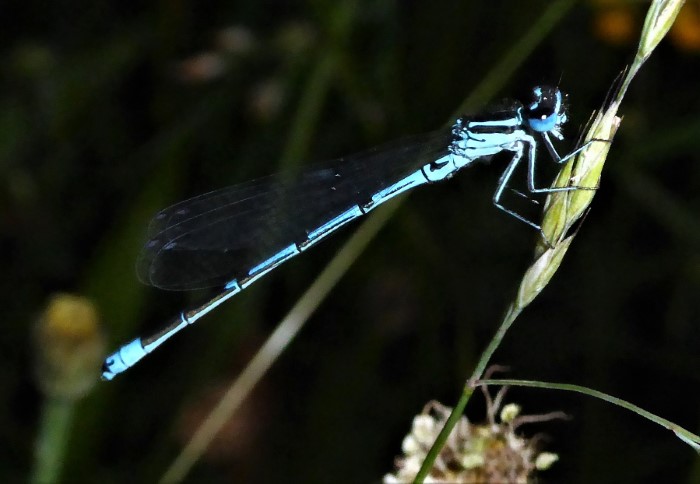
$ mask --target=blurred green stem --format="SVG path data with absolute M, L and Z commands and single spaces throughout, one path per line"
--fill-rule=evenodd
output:
M 363 226 L 341 250 L 281 322 L 239 376 L 232 383 L 224 396 L 195 432 L 193 436 L 162 477 L 161 482 L 181 482 L 226 422 L 292 340 L 331 289 L 344 274 L 359 254 L 383 225 L 385 221 L 383 217 L 378 217 L 374 225 Z M 334 45 L 322 51 L 304 89 L 297 111 L 291 124 L 286 146 L 280 160 L 280 171 L 291 171 L 296 163 L 304 157 L 314 133 L 339 58 L 342 52 L 342 46 L 353 24 L 357 1 L 340 2 L 328 18 L 329 32 Z M 387 218 L 394 210 L 387 208 L 383 213 Z
M 333 45 L 323 51 L 322 55 L 316 64 L 303 91 L 302 97 L 299 103 L 299 107 L 291 124 L 286 146 L 280 160 L 279 170 L 288 172 L 305 157 L 321 113 L 324 101 L 341 54 L 343 42 L 349 31 L 353 21 L 357 4 L 357 1 L 341 2 L 332 16 L 330 30 L 330 34 L 333 38 Z
M 34 470 L 31 482 L 38 484 L 46 484 L 58 481 L 63 463 L 69 431 L 73 418 L 75 403 L 65 399 L 47 398 L 42 411 L 39 433 L 36 441 Z
M 503 85 L 504 81 L 512 76 L 533 51 L 552 30 L 577 1 L 575 0 L 558 0 L 550 5 L 541 15 L 528 31 L 524 33 L 500 59 L 498 63 L 491 69 L 487 73 L 455 112 L 455 117 L 459 116 L 476 108 L 486 99 L 492 99 Z
M 377 209 L 377 215 L 371 219 L 372 223 L 366 223 L 361 226 L 316 279 L 280 323 L 237 378 L 197 430 L 186 446 L 161 479 L 162 484 L 182 481 L 190 469 L 203 453 L 210 443 L 248 395 L 303 327 L 309 318 L 374 237 L 400 204 L 398 201 L 392 201 Z

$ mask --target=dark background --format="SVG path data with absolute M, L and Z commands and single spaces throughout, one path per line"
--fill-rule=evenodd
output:
M 43 399 L 33 380 L 32 327 L 53 293 L 70 291 L 90 298 L 99 308 L 109 350 L 212 295 L 208 292 L 170 293 L 142 286 L 132 271 L 150 217 L 156 210 L 192 195 L 317 160 L 348 154 L 386 141 L 441 127 L 491 70 L 528 44 L 525 34 L 542 21 L 534 51 L 510 72 L 500 73 L 470 105 L 474 111 L 502 98 L 522 96 L 535 83 L 557 84 L 570 95 L 571 111 L 562 152 L 573 147 L 577 134 L 633 54 L 645 7 L 623 4 L 611 11 L 594 2 L 510 1 L 255 1 L 215 2 L 24 2 L 5 6 L 0 22 L 0 229 L 2 236 L 0 391 L 6 412 L 0 413 L 0 481 L 23 480 L 30 474 Z M 337 286 L 190 475 L 191 482 L 368 482 L 390 471 L 413 416 L 432 398 L 453 406 L 479 354 L 494 331 L 532 255 L 534 231 L 499 212 L 490 202 L 504 160 L 466 171 L 447 183 L 415 191 Z M 683 21 L 661 45 L 634 81 L 620 111 L 624 117 L 590 213 L 551 284 L 515 324 L 493 359 L 512 368 L 507 377 L 577 383 L 616 395 L 696 432 L 699 426 L 700 222 L 700 94 L 698 90 L 700 6 L 690 1 Z M 78 405 L 66 452 L 65 481 L 150 482 L 159 477 L 245 362 L 352 232 L 352 227 L 274 272 L 112 383 L 99 383 Z M 548 434 L 543 446 L 561 459 L 541 477 L 543 482 L 698 482 L 700 471 L 694 452 L 671 433 L 617 407 L 581 395 L 530 389 L 512 389 L 508 396 L 530 414 L 562 409 L 573 419 L 523 427 L 524 432 Z M 484 399 L 477 394 L 466 413 L 476 422 L 484 419 Z M 560 16 L 543 17 L 554 4 Z

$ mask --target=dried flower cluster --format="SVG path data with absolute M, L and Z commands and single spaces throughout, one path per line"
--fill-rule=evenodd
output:
M 535 417 L 519 417 L 520 407 L 515 404 L 508 404 L 500 411 L 500 422 L 496 423 L 490 412 L 488 424 L 472 424 L 462 415 L 424 482 L 445 483 L 529 482 L 536 470 L 546 470 L 559 459 L 556 454 L 537 451 L 536 439 L 526 439 L 515 434 L 519 423 L 548 420 L 563 416 L 559 413 Z M 430 402 L 419 415 L 414 418 L 411 431 L 404 439 L 402 445 L 403 456 L 396 459 L 396 473 L 384 476 L 384 483 L 412 482 L 429 450 L 446 421 L 452 409 L 437 402 Z

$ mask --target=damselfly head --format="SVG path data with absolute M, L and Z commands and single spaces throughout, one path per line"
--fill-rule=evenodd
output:
M 561 127 L 567 120 L 566 107 L 566 96 L 557 87 L 539 86 L 532 89 L 532 101 L 526 105 L 524 116 L 530 128 L 538 132 L 547 132 L 561 139 Z

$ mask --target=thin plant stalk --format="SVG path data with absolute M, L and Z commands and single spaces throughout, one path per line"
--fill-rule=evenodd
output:
M 599 391 L 578 385 L 549 382 L 508 379 L 486 379 L 473 382 L 474 386 L 493 385 L 526 387 L 568 391 L 579 393 L 600 399 L 633 412 L 671 431 L 680 439 L 685 443 L 691 446 L 696 452 L 700 452 L 700 436 L 697 435 L 670 421 L 645 410 L 629 402 Z
M 646 18 L 637 52 L 631 67 L 626 71 L 610 105 L 595 116 L 582 144 L 585 148 L 572 160 L 564 165 L 553 185 L 557 187 L 574 186 L 588 189 L 554 192 L 549 196 L 545 204 L 542 225 L 543 236 L 535 250 L 535 259 L 524 275 L 517 293 L 496 333 L 482 354 L 449 418 L 427 455 L 414 481 L 421 484 L 425 479 L 467 404 L 473 392 L 473 382 L 481 378 L 495 351 L 500 345 L 506 333 L 522 310 L 534 300 L 549 282 L 557 270 L 576 233 L 567 235 L 571 229 L 587 211 L 598 187 L 601 174 L 613 138 L 621 122 L 617 114 L 621 102 L 632 79 L 670 28 L 685 0 L 655 0 L 650 7 Z

